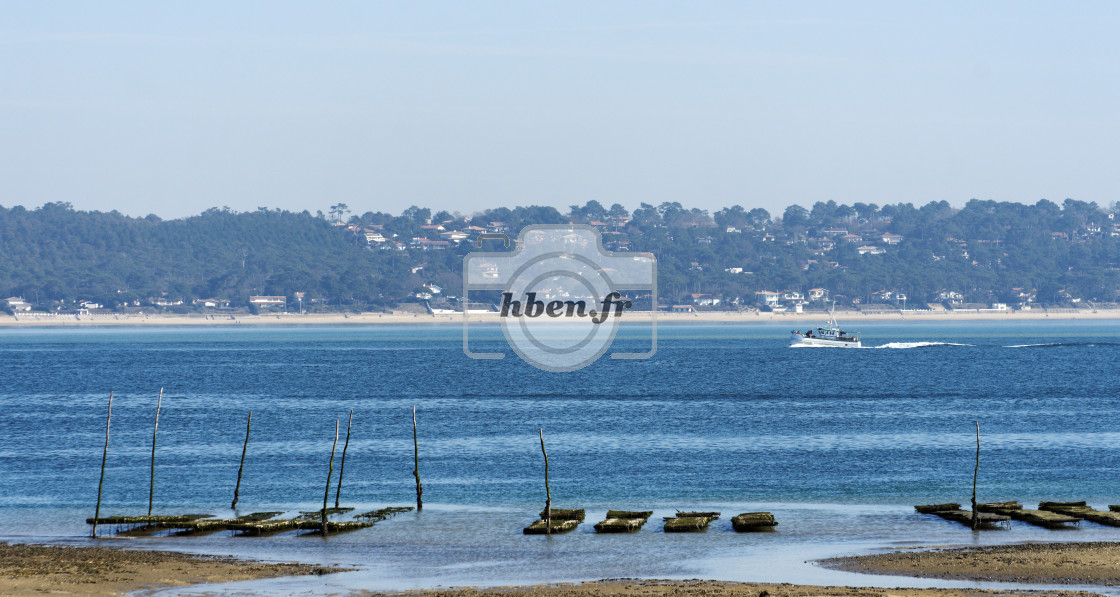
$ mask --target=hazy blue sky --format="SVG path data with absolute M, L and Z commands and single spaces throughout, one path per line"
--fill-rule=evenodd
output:
M 1120 3 L 954 2 L 679 2 L 336 2 L 327 4 L 267 2 L 21 2 L 0 3 L 0 206 L 68 200 L 78 208 L 178 217 L 225 205 L 240 211 L 264 206 L 315 212 L 341 200 L 354 210 L 400 212 L 411 203 L 467 213 L 487 207 L 542 203 L 562 207 L 595 199 L 605 204 L 673 201 L 713 210 L 732 204 L 778 210 L 791 203 L 932 201 L 1078 199 L 1106 204 L 1119 199 Z

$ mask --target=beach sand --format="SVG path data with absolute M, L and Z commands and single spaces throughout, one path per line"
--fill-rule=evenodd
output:
M 825 566 L 854 572 L 948 579 L 1075 585 L 1097 585 L 1120 586 L 1120 543 L 1104 542 L 1086 543 L 1034 543 L 980 547 L 910 550 L 871 555 L 830 559 L 822 562 Z
M 104 547 L 71 547 L 0 543 L 0 595 L 83 595 L 96 596 L 119 595 L 146 589 L 301 575 L 325 574 L 344 570 L 296 563 L 264 563 L 225 557 L 196 555 L 162 551 L 144 551 Z
M 786 584 L 744 583 L 701 580 L 651 580 L 614 579 L 588 583 L 503 587 L 480 589 L 470 588 L 407 592 L 408 597 L 971 597 L 1030 596 L 1066 597 L 1095 595 L 1093 593 L 1070 591 L 1002 591 L 971 589 L 935 589 L 840 587 Z M 390 593 L 363 593 L 367 596 L 394 595 Z
M 119 326 L 296 325 L 463 324 L 463 315 L 437 315 L 425 313 L 408 313 L 308 314 L 283 313 L 255 315 L 174 315 L 100 314 L 77 316 L 73 315 L 23 314 L 16 316 L 0 313 L 0 327 L 82 327 Z M 835 316 L 845 326 L 857 328 L 860 322 L 882 321 L 889 322 L 1010 321 L 1082 320 L 1120 319 L 1120 309 L 1075 309 L 1016 311 L 949 311 L 940 309 L 929 311 L 894 311 L 872 312 L 838 311 Z M 657 313 L 656 323 L 787 323 L 796 328 L 798 324 L 823 322 L 828 316 L 822 312 L 793 313 L 706 311 L 694 313 Z M 470 324 L 500 323 L 501 319 L 497 313 L 469 314 Z M 649 312 L 634 312 L 624 314 L 622 321 L 643 323 L 651 320 Z
M 119 595 L 151 588 L 337 572 L 341 569 L 299 564 L 272 564 L 221 557 L 103 547 L 67 547 L 0 543 L 0 595 Z M 1047 543 L 974 548 L 939 549 L 831 559 L 825 565 L 852 571 L 938 578 L 1064 585 L 1120 585 L 1120 543 Z M 704 580 L 653 580 L 617 579 L 596 582 L 479 589 L 469 587 L 407 592 L 410 597 L 512 597 L 790 597 L 827 596 L 848 597 L 971 597 L 1009 595 L 1088 595 L 1077 591 L 1001 591 L 970 589 L 857 588 L 765 583 L 740 583 Z M 364 595 L 380 595 L 385 593 L 368 592 Z

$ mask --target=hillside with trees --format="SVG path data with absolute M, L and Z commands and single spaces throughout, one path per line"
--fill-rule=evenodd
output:
M 285 296 L 291 306 L 298 295 L 305 308 L 323 310 L 391 309 L 403 303 L 454 299 L 462 287 L 462 259 L 482 233 L 515 234 L 529 224 L 588 223 L 601 231 L 608 251 L 649 251 L 657 255 L 660 304 L 692 304 L 707 308 L 738 308 L 825 299 L 860 305 L 940 302 L 1064 305 L 1116 302 L 1120 283 L 1120 217 L 1116 210 L 1067 198 L 1061 205 L 1045 200 L 1032 204 L 971 200 L 960 210 L 943 201 L 916 207 L 906 202 L 892 205 L 817 203 L 810 208 L 792 205 L 779 214 L 735 205 L 712 213 L 675 203 L 643 204 L 631 212 L 618 203 L 607 207 L 593 200 L 563 212 L 551 207 L 530 206 L 492 209 L 468 215 L 411 207 L 398 215 L 376 212 L 352 215 L 344 204 L 332 205 L 326 214 L 262 209 L 242 213 L 216 208 L 186 219 L 135 218 L 116 213 L 76 211 L 67 203 L 49 203 L 37 209 L 0 207 L 0 297 L 22 298 L 25 308 L 62 313 L 83 307 L 185 311 L 204 309 L 206 299 L 233 310 L 251 308 L 250 295 Z M 496 250 L 502 244 L 489 240 L 485 250 Z

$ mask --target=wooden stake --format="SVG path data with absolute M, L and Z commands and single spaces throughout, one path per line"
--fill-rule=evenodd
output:
M 972 509 L 971 527 L 974 532 L 978 529 L 977 500 L 976 498 L 978 471 L 980 460 L 980 448 L 979 425 L 976 420 L 976 462 L 974 470 L 974 479 L 972 497 L 971 501 Z
M 418 470 L 418 464 L 419 460 L 418 455 L 418 442 L 416 416 L 416 407 L 413 405 L 412 413 L 414 437 L 414 474 L 416 482 L 417 506 L 417 511 L 422 510 L 422 494 L 423 490 Z
M 150 486 L 149 501 L 148 516 L 152 516 L 152 510 L 154 494 L 155 461 L 156 445 L 156 440 L 158 432 L 158 425 L 162 399 L 163 388 L 161 386 L 159 393 L 159 397 L 157 401 L 157 409 L 155 417 L 151 458 L 151 467 Z
M 546 502 L 545 509 L 546 535 L 551 535 L 551 499 L 548 475 L 549 469 L 548 458 L 543 439 L 543 428 L 539 429 L 542 454 L 544 455 L 545 469 Z
M 345 460 L 347 452 L 352 422 L 353 412 L 351 408 L 349 416 L 346 439 L 344 444 L 344 448 L 340 464 L 340 475 L 336 491 L 335 507 L 339 508 L 339 499 L 344 471 Z
M 235 510 L 239 497 L 239 489 L 242 476 L 245 458 L 250 434 L 252 414 L 251 410 L 248 415 L 248 419 L 244 444 L 236 482 L 234 498 L 230 508 Z
M 333 462 L 339 434 L 339 421 L 336 419 L 336 424 L 334 441 L 329 462 L 328 472 L 328 476 L 325 489 L 322 513 L 322 533 L 325 537 L 328 531 L 327 522 L 327 504 L 329 496 L 329 489 L 333 472 Z
M 105 472 L 109 442 L 109 436 L 111 416 L 111 409 L 113 397 L 113 393 L 111 390 L 108 405 L 108 410 L 106 422 L 106 433 L 100 477 L 98 488 L 97 502 L 95 510 L 95 515 L 91 537 L 96 537 L 97 523 L 99 516 L 103 484 Z

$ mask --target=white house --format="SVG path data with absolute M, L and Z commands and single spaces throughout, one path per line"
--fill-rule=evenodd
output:
M 249 303 L 253 305 L 271 307 L 277 306 L 282 307 L 286 307 L 286 297 L 282 296 L 268 296 L 263 295 L 259 296 L 249 296 Z
M 963 303 L 964 298 L 962 293 L 949 290 L 943 290 L 938 293 L 938 300 L 943 301 L 947 301 L 951 304 L 959 304 Z
M 777 292 L 767 291 L 756 291 L 755 293 L 757 301 L 762 302 L 767 305 L 775 305 L 781 300 L 781 294 Z
M 6 299 L 7 307 L 13 311 L 31 311 L 31 305 L 25 301 L 20 297 L 11 297 Z
M 692 294 L 691 297 L 694 304 L 701 306 L 717 306 L 722 300 L 709 294 Z

